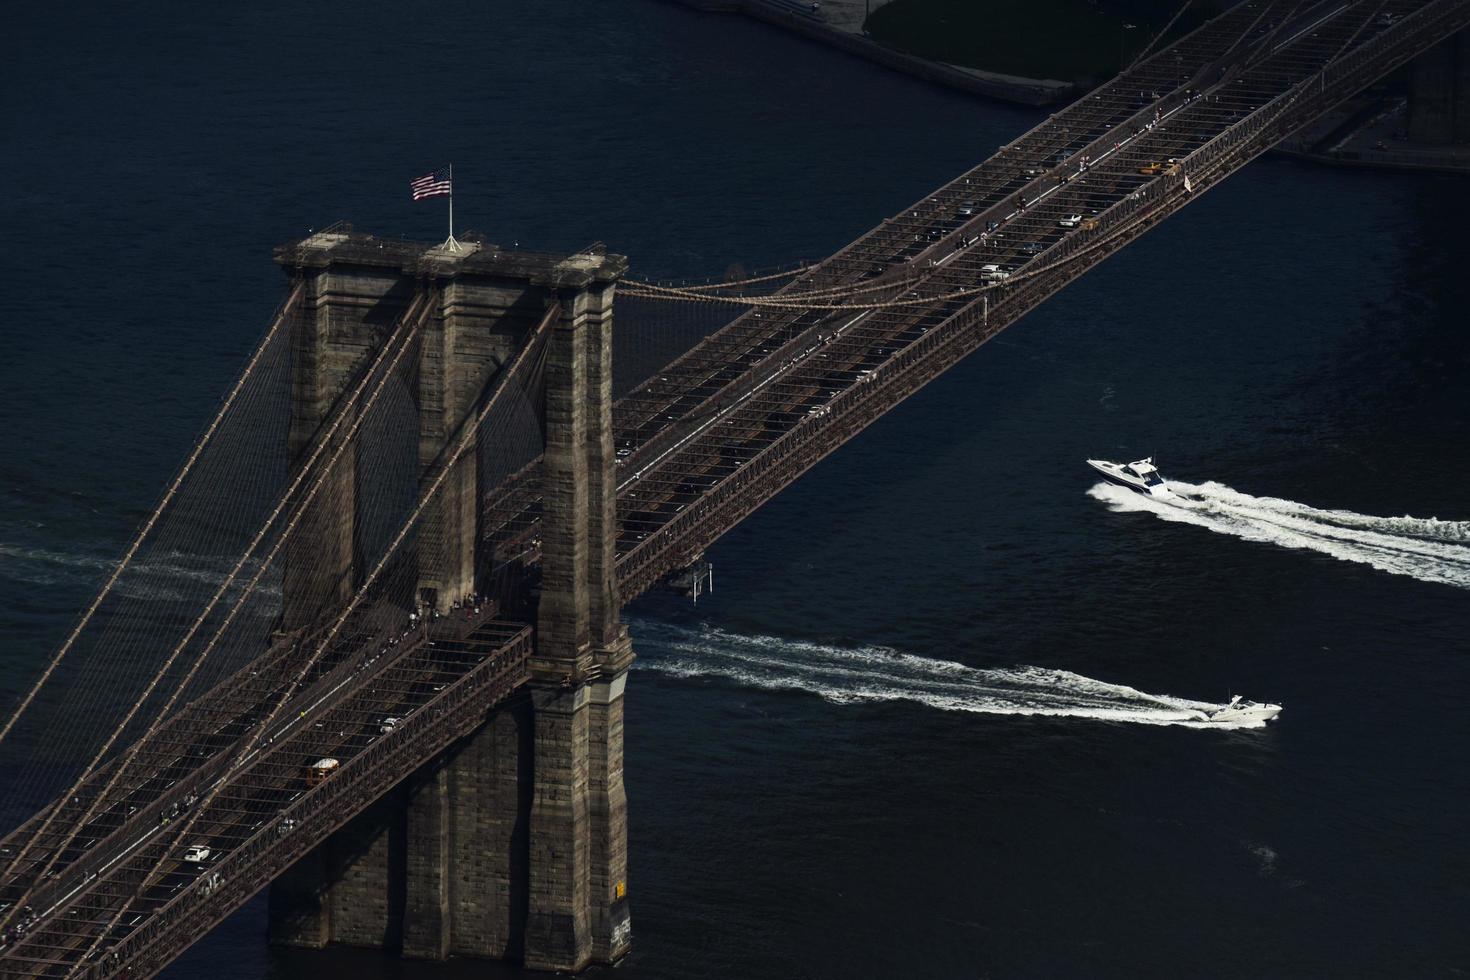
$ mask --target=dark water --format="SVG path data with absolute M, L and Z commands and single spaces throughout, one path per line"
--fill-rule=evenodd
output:
M 1358 514 L 1470 520 L 1466 200 L 1456 179 L 1354 174 L 1266 159 L 1105 264 L 810 473 L 714 548 L 718 592 L 697 607 L 655 596 L 630 611 L 643 660 L 629 689 L 627 749 L 636 948 L 624 976 L 880 977 L 1458 976 L 1467 970 L 1470 591 L 1305 548 L 1248 540 L 1249 514 L 1211 529 L 1113 509 L 1092 496 L 1082 458 L 1158 455 L 1169 476 Z M 442 233 L 442 207 L 408 202 L 404 181 L 452 158 L 461 223 L 502 240 L 567 250 L 601 239 L 649 274 L 702 274 L 826 253 L 1027 128 L 1034 113 L 958 98 L 735 19 L 697 16 L 663 2 L 541 3 L 31 5 L 11 12 L 0 48 L 0 235 L 4 511 L 0 513 L 0 689 L 15 692 L 58 641 L 232 378 L 283 291 L 270 246 L 342 216 L 366 230 L 430 238 Z M 464 977 L 515 972 L 483 964 L 409 965 L 371 953 L 280 954 L 265 948 L 258 900 L 172 969 L 175 977 Z M 1226 732 L 1147 724 L 1146 704 L 1115 686 L 1217 703 L 1233 690 L 1288 706 L 1270 729 Z M 1016 716 L 1000 682 L 1025 666 L 1058 670 L 1050 695 L 1064 716 Z M 1335 546 L 1361 557 L 1373 549 L 1351 533 Z

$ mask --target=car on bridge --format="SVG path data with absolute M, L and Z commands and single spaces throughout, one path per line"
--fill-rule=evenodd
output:
M 1179 162 L 1177 158 L 1172 158 L 1163 162 L 1156 161 L 1150 162 L 1139 168 L 1139 173 L 1146 176 L 1169 175 L 1177 173 Z
M 340 760 L 328 757 L 317 760 L 307 767 L 306 778 L 308 787 L 314 787 L 322 783 L 340 767 Z
M 182 860 L 188 863 L 201 864 L 209 859 L 212 850 L 206 845 L 202 844 L 196 844 L 187 848 L 183 855 Z
M 1007 279 L 1011 276 L 1011 272 L 996 264 L 986 264 L 981 267 L 980 272 L 980 277 L 982 281 L 991 282 L 998 282 Z
M 1084 217 L 1080 214 L 1071 214 L 1058 219 L 1058 226 L 1065 228 L 1075 228 L 1081 225 Z

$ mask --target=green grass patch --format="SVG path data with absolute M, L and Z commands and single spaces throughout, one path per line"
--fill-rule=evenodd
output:
M 872 13 L 865 25 L 869 35 L 884 45 L 929 59 L 978 69 L 1034 78 L 1049 78 L 1089 85 L 1104 81 L 1133 59 L 1178 9 L 1180 1 L 1115 3 L 1104 9 L 1085 0 L 893 0 Z M 1204 22 L 1215 10 L 1214 2 L 1195 0 L 1158 46 L 1163 46 Z

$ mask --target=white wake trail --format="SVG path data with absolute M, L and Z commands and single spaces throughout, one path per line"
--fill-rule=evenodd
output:
M 234 556 L 209 556 L 170 551 L 161 556 L 148 555 L 133 562 L 116 588 L 120 595 L 161 601 L 180 600 L 191 594 L 190 586 L 217 587 L 234 563 Z M 61 552 L 0 542 L 0 575 L 43 586 L 90 585 L 115 567 L 117 562 L 115 557 L 77 552 Z M 256 588 L 258 593 L 278 595 L 281 587 L 269 577 Z M 245 565 L 246 575 L 258 568 L 258 560 Z
M 1271 497 L 1258 497 L 1237 491 L 1226 485 L 1211 481 L 1196 485 L 1171 481 L 1170 485 L 1188 494 L 1229 504 L 1301 518 L 1325 525 L 1383 533 L 1403 538 L 1412 538 L 1470 545 L 1470 521 L 1448 521 L 1435 518 L 1397 517 L 1380 517 L 1341 510 L 1321 509 L 1297 502 Z
M 1431 518 L 1379 517 L 1338 510 L 1327 510 L 1277 498 L 1251 496 L 1219 483 L 1190 484 L 1170 481 L 1175 498 L 1155 498 L 1102 482 L 1087 492 L 1117 512 L 1147 511 L 1162 519 L 1199 526 L 1215 532 L 1289 548 L 1315 551 L 1341 560 L 1370 565 L 1380 571 L 1470 589 L 1470 522 L 1445 521 Z
M 632 626 L 642 667 L 669 676 L 684 678 L 718 678 L 759 689 L 805 691 L 837 704 L 912 701 L 942 710 L 1009 715 L 1036 715 L 1190 727 L 1262 727 L 1264 723 L 1236 726 L 1203 723 L 1203 715 L 1224 705 L 1146 693 L 1061 670 L 1030 667 L 983 669 L 908 654 L 882 647 L 849 648 L 763 636 L 738 635 L 711 627 L 692 629 L 646 621 Z

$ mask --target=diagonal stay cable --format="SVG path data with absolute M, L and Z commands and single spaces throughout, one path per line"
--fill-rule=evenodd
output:
M 1181 7 L 1149 41 L 1128 65 L 1121 70 L 1120 74 L 1131 70 L 1147 57 L 1154 47 L 1167 33 L 1192 4 L 1194 0 L 1185 0 Z
M 315 480 L 270 553 L 273 560 L 349 445 L 423 321 L 426 305 L 421 293 L 399 321 L 399 325 L 353 392 L 341 402 L 341 407 L 310 456 L 216 592 L 157 672 L 147 687 L 62 800 L 78 792 L 141 709 L 234 582 L 308 475 L 316 473 Z M 13 903 L 10 914 L 0 921 L 0 928 L 7 924 L 102 804 L 180 696 L 254 590 L 269 564 L 270 559 L 260 564 L 248 587 L 242 591 L 228 617 L 174 688 L 166 704 L 150 724 L 145 734 L 132 744 L 123 763 L 115 768 L 104 789 L 93 799 L 83 816 L 72 827 L 63 842 L 52 850 L 48 860 L 21 897 Z M 8 874 L 24 860 L 36 842 L 43 838 L 62 809 L 57 807 L 8 864 L 3 875 Z M 353 407 L 391 349 L 397 348 L 390 365 L 381 373 L 362 412 L 353 412 Z M 348 435 L 337 444 L 330 461 L 322 468 L 314 468 L 324 449 L 333 443 L 337 430 L 350 414 L 354 419 Z
M 1327 61 L 1329 63 L 1334 62 L 1345 54 L 1348 49 L 1360 38 L 1362 34 L 1376 19 L 1387 4 L 1388 0 L 1380 0 L 1368 13 L 1361 24 L 1350 34 Z
M 272 709 L 241 742 L 240 748 L 226 772 L 232 772 L 241 766 L 257 740 L 274 723 L 294 692 L 308 676 L 382 573 L 469 446 L 473 438 L 529 356 L 560 315 L 560 304 L 553 304 L 512 361 L 500 375 L 492 391 L 470 425 L 465 426 L 457 443 L 449 454 L 437 461 L 438 470 L 382 555 L 299 671 L 293 682 L 285 687 Z M 188 819 L 180 823 L 158 861 L 145 875 L 67 975 L 69 979 L 84 967 L 87 958 L 112 931 L 134 903 L 155 881 L 160 869 L 181 840 L 186 838 L 196 823 L 231 780 L 223 777 L 213 785 L 207 796 L 192 808 Z
M 111 709 L 122 709 L 132 697 L 122 698 L 116 670 L 128 672 L 131 665 L 152 662 L 151 651 L 161 644 L 153 630 L 138 629 L 142 604 L 147 601 L 157 624 L 186 623 L 204 596 L 190 597 L 187 585 L 172 575 L 175 570 L 188 575 L 184 567 L 159 563 L 159 556 L 203 554 L 224 537 L 247 532 L 255 523 L 247 508 L 235 508 L 226 520 L 207 527 L 200 522 L 205 496 L 221 484 L 217 471 L 224 459 L 234 471 L 259 466 L 258 455 L 241 455 L 236 443 L 242 431 L 258 424 L 262 408 L 273 401 L 271 391 L 287 357 L 282 355 L 290 330 L 284 330 L 272 341 L 245 389 L 166 513 L 118 583 L 108 604 L 101 611 L 71 656 L 72 675 L 67 677 L 63 702 L 57 706 L 64 713 L 44 732 L 53 757 L 73 760 L 78 768 L 110 725 Z M 40 793 L 59 773 L 40 756 L 31 755 L 3 789 L 16 801 L 50 797 L 72 782 L 69 775 L 49 792 Z M 148 589 L 148 579 L 156 570 L 173 584 L 161 593 Z M 196 528 L 187 543 L 176 541 L 182 529 Z M 141 601 L 134 590 L 142 585 L 150 598 Z M 35 729 L 40 720 L 31 715 L 28 725 Z M 52 677 L 52 694 L 61 678 Z
M 4 740 L 68 653 L 130 563 L 140 547 L 176 494 L 235 402 L 265 351 L 294 310 L 304 292 L 304 285 L 298 284 L 282 306 L 269 329 L 202 436 L 119 562 L 71 632 L 7 721 L 0 728 L 0 743 Z
M 306 476 L 312 472 L 313 465 L 323 449 L 330 444 L 336 430 L 351 411 L 351 407 L 356 401 L 372 376 L 374 369 L 381 365 L 382 358 L 394 345 L 393 341 L 397 339 L 397 332 L 389 343 L 385 344 L 380 356 L 365 374 L 355 391 L 342 400 L 343 407 L 336 417 L 330 429 L 318 443 L 316 450 L 301 470 L 296 480 L 283 496 L 276 509 L 231 574 L 230 580 L 223 583 L 211 604 L 211 608 L 228 589 L 232 581 L 249 559 L 252 552 Z M 25 897 L 29 896 L 40 882 L 45 880 L 45 875 L 75 837 L 94 816 L 98 808 L 106 799 L 107 795 L 124 773 L 131 762 L 143 748 L 146 735 L 134 744 L 127 761 L 121 766 L 115 768 L 106 789 L 92 800 L 90 807 L 80 821 L 74 825 L 63 843 L 52 851 L 45 866 L 25 890 Z M 207 608 L 200 616 L 185 638 L 156 675 L 148 691 L 133 708 L 128 717 L 109 741 L 110 746 L 123 730 L 181 652 L 212 610 Z M 23 861 L 36 841 L 42 839 L 52 822 L 61 811 L 59 807 L 53 810 L 5 871 L 8 874 Z M 228 620 L 216 633 L 208 648 L 199 655 L 187 677 L 180 681 L 169 701 L 170 707 L 192 678 L 194 674 L 228 627 Z M 242 592 L 231 616 L 230 621 L 242 607 L 249 595 L 264 573 L 268 563 L 259 568 L 249 588 Z M 312 489 L 312 497 L 324 481 L 325 475 L 340 457 L 344 447 L 350 443 L 350 435 L 337 449 L 331 464 L 321 471 Z M 103 750 L 98 755 L 88 773 L 84 773 L 77 785 L 60 797 L 64 800 L 73 795 L 83 784 L 108 748 L 104 746 Z M 417 331 L 417 326 L 421 321 L 421 317 L 413 315 L 414 308 L 411 306 L 409 313 L 401 319 L 398 333 L 401 333 L 404 323 L 414 323 L 413 332 Z M 164 720 L 168 709 L 164 709 L 149 727 L 149 733 L 156 731 L 158 723 Z M 11 917 L 24 901 L 24 897 L 13 904 Z M 405 341 L 399 350 L 398 357 L 407 348 L 409 341 Z M 292 523 L 293 528 L 301 513 L 299 509 Z M 278 549 L 284 542 L 284 537 L 276 542 Z M 383 378 L 391 375 L 391 367 Z M 377 391 L 381 391 L 382 383 L 381 379 Z
M 71 760 L 77 771 L 109 729 L 146 677 L 140 668 L 151 668 L 208 595 L 196 582 L 213 586 L 263 514 L 280 489 L 262 446 L 271 422 L 290 417 L 278 394 L 290 361 L 290 328 L 279 333 L 184 486 L 60 670 L 66 672 L 64 699 L 53 707 L 60 715 L 44 733 L 53 757 Z M 75 771 L 66 776 L 34 754 L 5 789 L 17 800 L 49 799 L 70 783 Z M 55 699 L 63 673 L 57 674 L 12 737 L 40 728 L 39 708 Z M 217 503 L 228 498 L 219 488 L 226 487 L 246 506 L 231 506 L 222 512 Z M 215 571 L 215 553 L 227 560 Z

